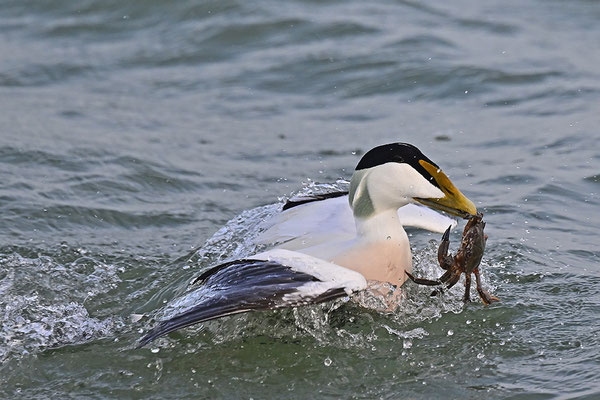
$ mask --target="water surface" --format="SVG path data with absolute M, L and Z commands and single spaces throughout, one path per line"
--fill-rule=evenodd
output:
M 598 315 L 600 296 L 598 193 L 600 189 L 599 112 L 600 97 L 599 4 L 593 1 L 383 1 L 244 1 L 119 2 L 98 0 L 41 2 L 0 0 L 0 397 L 187 398 L 599 398 L 600 346 Z M 252 253 L 251 238 L 263 218 L 276 212 L 281 196 L 350 177 L 361 155 L 376 145 L 394 141 L 412 142 L 447 172 L 455 184 L 486 213 L 488 245 L 483 267 L 485 286 L 503 300 L 489 307 L 462 304 L 460 286 L 441 299 L 430 299 L 427 288 L 409 287 L 404 307 L 394 315 L 377 314 L 345 301 L 304 309 L 240 315 L 177 332 L 140 351 L 132 348 L 154 314 L 185 289 L 186 282 L 213 262 Z M 438 235 L 411 229 L 416 272 L 432 278 L 440 273 L 434 262 Z M 135 323 L 130 315 L 150 313 Z

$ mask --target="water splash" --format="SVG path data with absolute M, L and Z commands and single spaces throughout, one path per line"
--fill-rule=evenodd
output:
M 107 336 L 124 324 L 118 317 L 97 318 L 90 315 L 83 304 L 115 287 L 120 280 L 115 266 L 99 262 L 86 255 L 77 258 L 69 263 L 62 263 L 50 256 L 24 257 L 14 252 L 0 255 L 0 265 L 2 269 L 0 276 L 0 319 L 2 323 L 0 330 L 0 364 L 12 357 L 38 353 L 45 349 L 64 345 L 80 343 Z M 85 251 L 75 250 L 81 255 Z
M 217 262 L 236 259 L 245 257 L 257 251 L 258 247 L 253 241 L 260 231 L 260 227 L 263 221 L 275 215 L 281 208 L 282 203 L 276 203 L 244 211 L 241 214 L 229 221 L 210 238 L 194 255 L 198 257 L 200 265 L 211 265 Z
M 318 183 L 314 181 L 310 180 L 307 182 L 303 183 L 303 187 L 297 192 L 291 194 L 289 199 L 298 199 L 309 198 L 313 196 L 326 194 L 335 192 L 344 191 L 348 191 L 349 187 L 349 181 L 343 179 L 339 179 L 333 183 Z M 284 202 L 289 198 L 283 197 L 279 199 Z

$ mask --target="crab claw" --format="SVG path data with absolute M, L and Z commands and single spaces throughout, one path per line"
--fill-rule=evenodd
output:
M 452 257 L 448 255 L 449 243 L 450 243 L 449 239 L 450 231 L 452 227 L 450 225 L 443 235 L 442 240 L 438 249 L 438 261 L 442 269 L 447 270 L 452 266 L 453 262 Z

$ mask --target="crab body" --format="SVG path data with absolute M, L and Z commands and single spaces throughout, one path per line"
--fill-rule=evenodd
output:
M 485 224 L 483 221 L 483 214 L 479 213 L 469 220 L 464 229 L 460 247 L 454 257 L 448 254 L 450 226 L 443 235 L 438 251 L 438 260 L 441 268 L 447 271 L 437 280 L 432 280 L 417 278 L 406 272 L 411 280 L 418 284 L 434 286 L 437 285 L 445 284 L 448 289 L 455 285 L 460 278 L 461 274 L 465 273 L 465 291 L 463 300 L 466 302 L 470 301 L 471 274 L 475 274 L 477 290 L 480 297 L 486 305 L 500 300 L 496 297 L 492 296 L 481 287 L 480 273 L 478 268 L 484 253 L 487 236 L 484 232 Z M 434 297 L 440 290 L 436 290 L 432 294 Z

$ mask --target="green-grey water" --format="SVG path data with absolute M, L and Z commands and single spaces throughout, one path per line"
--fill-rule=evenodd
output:
M 600 170 L 600 3 L 591 0 L 559 1 L 277 1 L 58 1 L 48 2 L 0 0 L 0 398 L 346 398 L 369 399 L 435 398 L 600 399 L 600 271 L 598 251 Z M 349 178 L 361 155 L 372 147 L 395 140 L 415 144 L 450 175 L 454 183 L 485 212 L 489 238 L 482 268 L 485 286 L 503 301 L 486 307 L 477 302 L 462 305 L 460 284 L 442 298 L 429 298 L 429 290 L 412 285 L 400 310 L 388 316 L 342 301 L 315 307 L 235 316 L 188 328 L 135 351 L 135 342 L 194 275 L 218 261 L 250 254 L 259 222 L 279 209 L 281 197 Z M 410 229 L 417 274 L 430 277 L 440 276 L 434 257 L 439 235 Z M 146 314 L 135 323 L 131 314 Z

